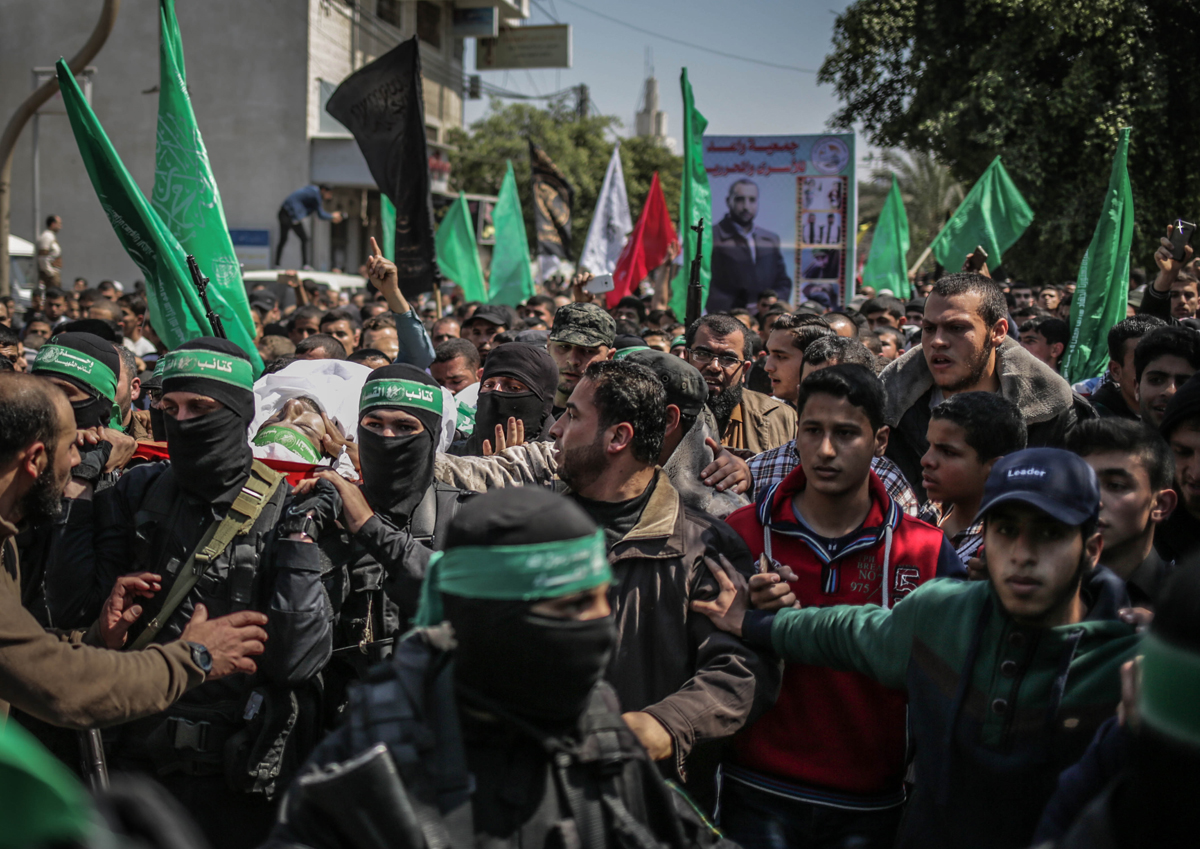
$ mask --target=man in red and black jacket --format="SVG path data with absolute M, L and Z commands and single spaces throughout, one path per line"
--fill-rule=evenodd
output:
M 727 521 L 746 542 L 763 570 L 750 580 L 755 606 L 775 607 L 797 603 L 804 607 L 876 604 L 889 609 L 923 582 L 944 576 L 965 577 L 965 568 L 940 530 L 902 512 L 871 468 L 871 461 L 885 451 L 889 432 L 884 422 L 885 392 L 877 377 L 860 365 L 838 365 L 813 373 L 802 383 L 798 400 L 799 422 L 796 446 L 802 463 L 778 484 L 758 494 L 757 503 L 732 513 Z M 774 707 L 735 739 L 733 754 L 724 767 L 720 823 L 731 840 L 756 849 L 841 846 L 890 847 L 893 841 L 903 805 L 906 755 L 906 697 L 902 691 L 886 688 L 859 673 L 791 663 L 785 667 L 782 691 Z

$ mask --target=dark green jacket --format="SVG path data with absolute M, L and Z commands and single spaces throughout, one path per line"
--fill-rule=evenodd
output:
M 916 784 L 897 846 L 927 849 L 970 846 L 974 849 L 1027 846 L 1060 771 L 1080 759 L 1098 726 L 1113 713 L 1120 698 L 1119 666 L 1135 654 L 1138 642 L 1133 628 L 1115 617 L 1125 600 L 1121 581 L 1101 566 L 1084 581 L 1089 616 L 1080 624 L 1041 629 L 1021 626 L 1004 612 L 988 581 L 965 583 L 942 578 L 922 585 L 889 612 L 873 605 L 783 611 L 774 615 L 753 612 L 747 616 L 746 636 L 752 643 L 767 639 L 786 661 L 857 671 L 908 693 L 910 727 L 915 747 Z

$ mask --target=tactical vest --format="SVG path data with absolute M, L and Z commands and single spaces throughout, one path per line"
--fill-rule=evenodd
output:
M 340 750 L 357 753 L 349 762 L 309 764 L 284 802 L 289 830 L 303 843 L 309 830 L 324 832 L 331 817 L 336 831 L 362 833 L 363 818 L 411 822 L 410 837 L 395 833 L 395 845 L 410 849 L 471 849 L 476 845 L 471 804 L 473 784 L 467 765 L 455 694 L 451 656 L 428 642 L 445 640 L 441 629 L 420 632 L 401 643 L 390 663 L 374 668 L 363 685 L 352 688 Z M 659 779 L 645 752 L 620 717 L 614 691 L 604 682 L 594 689 L 580 727 L 581 740 L 557 750 L 550 760 L 557 785 L 545 792 L 560 792 L 573 823 L 569 844 L 584 849 L 682 849 L 721 840 L 712 830 L 707 841 L 685 836 L 685 826 L 708 829 L 682 799 Z M 401 807 L 411 807 L 404 817 L 374 817 L 345 800 L 384 798 L 385 794 L 347 785 L 346 775 L 382 743 L 402 785 L 393 796 Z M 379 782 L 379 772 L 363 773 L 362 782 Z M 320 839 L 310 845 L 330 845 Z
M 224 775 L 230 790 L 271 796 L 298 767 L 316 740 L 320 714 L 320 681 L 295 691 L 271 685 L 258 676 L 237 675 L 202 685 L 162 713 L 120 726 L 105 736 L 116 762 L 138 768 L 150 763 L 158 774 Z M 246 609 L 267 610 L 274 578 L 260 568 L 289 494 L 286 484 L 276 488 L 247 532 L 238 536 L 205 566 L 198 581 L 187 595 L 187 602 L 206 604 L 211 618 Z M 129 571 L 149 570 L 163 576 L 163 589 L 146 602 L 141 623 L 153 622 L 192 553 L 172 541 L 189 534 L 181 525 L 191 509 L 178 485 L 174 469 L 167 469 L 150 485 L 135 515 L 135 557 Z M 177 637 L 190 617 L 191 607 L 180 606 L 170 613 L 153 642 L 167 642 Z M 130 633 L 130 643 L 138 639 L 140 629 Z M 207 515 L 203 523 L 206 531 L 213 521 Z

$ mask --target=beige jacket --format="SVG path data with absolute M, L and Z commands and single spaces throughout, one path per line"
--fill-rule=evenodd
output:
M 785 444 L 796 436 L 797 420 L 796 412 L 791 406 L 768 395 L 744 388 L 741 403 L 733 412 L 722 441 L 724 445 L 732 449 L 748 451 L 753 454 L 758 454 Z
M 181 642 L 152 646 L 138 652 L 120 652 L 99 648 L 96 627 L 87 633 L 46 631 L 21 604 L 19 564 L 15 542 L 16 527 L 0 517 L 0 723 L 7 717 L 10 704 L 30 715 L 54 725 L 78 729 L 112 725 L 165 710 L 189 689 L 203 683 L 204 673 L 192 662 L 190 648 Z

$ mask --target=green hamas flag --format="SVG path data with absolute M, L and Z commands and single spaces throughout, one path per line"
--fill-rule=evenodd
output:
M 436 231 L 436 260 L 442 275 L 462 287 L 465 301 L 486 301 L 482 269 L 476 245 L 475 234 L 465 196 L 460 192 L 458 199 L 453 203 Z
M 1091 242 L 1081 263 L 1070 313 L 1071 336 L 1061 367 L 1062 376 L 1073 383 L 1103 374 L 1109 360 L 1107 335 L 1111 327 L 1126 317 L 1128 297 L 1131 246 L 1134 222 L 1134 205 L 1127 165 L 1127 158 L 1131 128 L 1122 128 L 1120 132 L 1102 212 Z
M 703 159 L 703 135 L 708 125 L 706 118 L 696 110 L 692 88 L 685 67 L 681 75 L 684 106 L 684 163 L 680 206 L 681 268 L 671 283 L 670 294 L 670 306 L 681 319 L 685 316 L 691 263 L 696 251 L 697 234 L 691 229 L 701 218 L 705 218 L 705 229 L 702 246 L 700 281 L 703 292 L 700 304 L 706 304 L 711 280 L 712 242 L 713 226 L 711 204 L 711 193 Z
M 513 167 L 510 159 L 507 164 L 507 168 L 493 213 L 495 228 L 495 242 L 490 270 L 490 302 L 515 306 L 536 293 L 531 273 L 529 246 Z
M 932 250 L 939 264 L 953 272 L 961 268 L 967 256 L 980 244 L 988 253 L 988 266 L 994 269 L 1000 265 L 1003 253 L 1022 235 L 1033 219 L 1032 211 L 1014 184 L 997 156 L 985 171 L 932 243 Z
M 897 181 L 894 176 L 892 185 L 879 217 L 872 240 L 870 253 L 862 273 L 863 286 L 871 286 L 878 292 L 883 289 L 890 289 L 897 298 L 907 301 L 911 295 L 907 274 L 906 256 L 910 247 L 909 230 L 905 209 Z
M 227 336 L 248 354 L 258 375 L 262 370 L 262 363 L 254 343 L 254 326 L 237 258 L 230 237 L 218 189 L 186 87 L 183 51 L 173 0 L 160 0 L 160 84 L 155 179 L 151 197 L 154 210 L 178 240 L 185 254 L 194 255 L 203 273 L 211 279 L 206 294 L 213 309 L 221 319 Z M 202 311 L 198 324 L 203 327 L 208 324 Z M 190 277 L 185 274 L 181 282 L 191 288 Z M 159 317 L 154 316 L 152 322 L 157 330 Z
M 394 262 L 395 258 L 396 212 L 395 206 L 387 196 L 381 192 L 380 196 L 381 214 L 382 240 L 381 250 L 385 258 Z
M 182 247 L 151 207 L 124 166 L 64 61 L 60 59 L 56 65 L 58 80 L 71 126 L 85 166 L 102 207 L 125 250 L 145 275 L 149 309 L 154 330 L 169 348 L 174 348 L 190 339 L 211 333 L 199 295 L 191 284 Z

